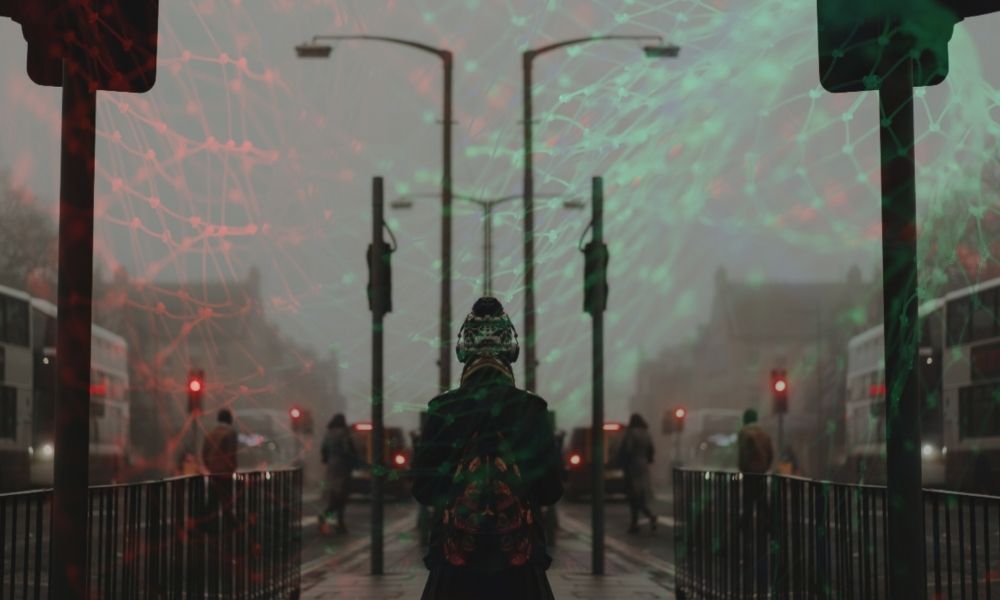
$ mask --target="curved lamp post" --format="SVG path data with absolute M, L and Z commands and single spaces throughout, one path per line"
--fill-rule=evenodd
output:
M 453 86 L 452 82 L 453 56 L 451 51 L 410 40 L 392 37 L 372 35 L 316 35 L 308 42 L 295 47 L 297 56 L 301 58 L 329 58 L 334 46 L 318 43 L 324 41 L 370 40 L 405 46 L 435 55 L 441 59 L 443 67 L 443 126 L 441 199 L 442 205 L 442 267 L 439 345 L 439 388 L 442 393 L 450 388 L 451 356 L 450 352 L 451 328 L 451 268 L 452 230 L 451 226 L 452 186 L 452 108 Z
M 678 56 L 680 48 L 674 45 L 663 45 L 662 35 L 602 35 L 569 39 L 537 48 L 524 51 L 522 57 L 523 79 L 523 97 L 524 201 L 524 217 L 525 303 L 525 381 L 526 389 L 533 391 L 537 390 L 536 370 L 538 363 L 536 357 L 536 341 L 534 283 L 533 199 L 532 126 L 532 63 L 538 56 L 566 47 L 605 41 L 647 41 L 656 45 L 643 46 L 644 54 L 650 58 L 672 58 Z

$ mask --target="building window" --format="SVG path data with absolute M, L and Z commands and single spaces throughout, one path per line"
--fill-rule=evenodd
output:
M 28 347 L 28 338 L 29 326 L 28 322 L 29 314 L 28 305 L 25 301 L 9 297 L 0 297 L 0 334 L 0 341 L 11 344 Z
M 993 384 L 973 386 L 960 389 L 959 394 L 959 438 L 978 438 L 1000 436 L 1000 388 Z
M 966 343 L 969 337 L 970 303 L 969 298 L 960 298 L 949 303 L 947 307 L 947 337 L 948 345 L 952 346 Z
M 17 435 L 17 389 L 6 386 L 0 386 L 0 438 L 5 439 L 16 439 Z

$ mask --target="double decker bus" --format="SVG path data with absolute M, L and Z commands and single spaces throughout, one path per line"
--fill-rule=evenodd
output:
M 127 475 L 127 449 L 129 440 L 130 407 L 127 399 L 129 383 L 127 365 L 128 346 L 123 338 L 99 326 L 92 325 L 90 405 L 90 452 L 89 481 L 93 484 L 111 483 L 124 480 Z M 30 423 L 31 440 L 27 448 L 30 464 L 28 487 L 48 487 L 53 484 L 56 372 L 56 344 L 57 314 L 55 304 L 34 297 L 30 302 L 32 354 L 31 372 L 32 384 Z
M 948 449 L 946 460 L 949 487 L 975 492 L 1000 493 L 1000 384 L 1000 320 L 996 319 L 1000 300 L 1000 277 L 949 293 L 945 298 L 946 332 L 943 379 L 945 443 Z
M 0 286 L 0 489 L 22 489 L 27 487 L 30 470 L 30 462 L 28 450 L 32 443 L 32 352 L 30 332 L 30 297 L 23 292 Z
M 0 489 L 13 490 L 47 487 L 53 484 L 56 371 L 56 307 L 51 303 L 10 288 L 0 287 Z M 90 453 L 89 478 L 92 483 L 108 483 L 121 480 L 125 476 L 130 412 L 128 401 L 127 346 L 124 339 L 98 326 L 92 326 L 90 409 Z
M 886 478 L 885 400 L 886 392 L 884 360 L 884 329 L 880 324 L 849 339 L 846 390 L 846 474 L 851 480 L 869 483 L 884 483 Z M 920 325 L 918 379 L 921 426 L 922 479 L 925 486 L 940 485 L 946 481 L 946 458 L 951 448 L 944 438 L 942 391 L 942 358 L 945 322 L 944 317 L 944 299 L 924 302 L 918 309 Z

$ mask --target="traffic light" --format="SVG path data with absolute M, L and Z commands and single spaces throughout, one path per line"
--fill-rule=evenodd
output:
M 190 369 L 188 376 L 187 386 L 188 402 L 188 410 L 189 414 L 200 415 L 203 409 L 203 396 L 205 385 L 204 371 L 200 369 Z
M 86 1 L 48 0 L 0 0 L 0 16 L 6 16 L 21 24 L 23 36 L 28 44 L 27 70 L 30 78 L 39 85 L 62 86 L 63 60 L 71 72 L 78 72 L 100 90 L 138 93 L 148 91 L 155 83 L 158 34 L 158 0 L 90 0 Z M 87 57 L 79 62 L 77 57 Z
M 607 245 L 602 242 L 596 243 L 592 241 L 587 243 L 582 250 L 585 256 L 584 275 L 584 312 L 594 315 L 605 311 L 607 307 L 608 294 L 607 271 L 609 256 Z
M 379 312 L 383 315 L 392 311 L 392 286 L 391 263 L 391 255 L 394 250 L 388 243 L 383 242 L 383 254 L 382 258 L 383 262 L 383 280 L 378 287 L 380 291 L 380 303 L 376 304 L 373 288 L 376 287 L 374 282 L 372 258 L 373 252 L 372 244 L 368 244 L 366 255 L 366 259 L 368 267 L 369 279 L 367 286 L 367 295 L 369 307 L 372 312 Z
M 674 424 L 674 429 L 676 433 L 680 433 L 683 431 L 687 412 L 684 407 L 676 407 L 674 410 L 672 415 Z
M 965 18 L 1000 10 L 1000 0 L 817 0 L 819 75 L 823 87 L 832 93 L 878 90 L 882 80 L 890 70 L 901 64 L 906 57 L 912 58 L 914 86 L 935 85 L 944 80 L 948 72 L 948 43 L 952 36 L 954 25 Z
M 785 369 L 778 368 L 771 371 L 771 388 L 773 403 L 773 414 L 784 414 L 788 412 L 788 381 Z
M 311 411 L 294 405 L 289 411 L 289 415 L 291 420 L 291 429 L 294 433 L 311 434 L 313 430 Z
M 683 432 L 687 411 L 685 407 L 677 406 L 665 413 L 662 425 L 663 434 L 678 434 Z

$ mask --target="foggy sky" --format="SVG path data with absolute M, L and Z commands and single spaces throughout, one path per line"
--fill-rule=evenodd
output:
M 168 1 L 161 3 L 158 84 L 143 96 L 102 94 L 98 106 L 97 261 L 106 274 L 121 265 L 135 278 L 174 281 L 244 278 L 253 264 L 261 268 L 268 313 L 284 330 L 318 350 L 337 349 L 351 419 L 363 418 L 368 406 L 370 339 L 364 249 L 370 235 L 370 178 L 385 175 L 388 202 L 401 193 L 436 193 L 440 177 L 440 61 L 429 55 L 378 43 L 344 43 L 325 61 L 297 60 L 292 47 L 317 33 L 363 33 L 407 37 L 455 51 L 455 191 L 492 197 L 522 191 L 520 54 L 525 48 L 592 33 L 655 33 L 683 47 L 679 59 L 649 62 L 633 44 L 601 44 L 536 60 L 536 192 L 587 197 L 592 175 L 604 175 L 611 252 L 606 395 L 608 418 L 624 418 L 638 362 L 691 337 L 710 307 L 713 272 L 723 264 L 733 279 L 790 281 L 841 278 L 857 263 L 867 276 L 879 260 L 876 104 L 874 94 L 830 96 L 817 83 L 814 3 L 797 0 L 674 2 L 555 0 Z M 946 83 L 917 96 L 920 210 L 975 188 L 978 168 L 997 133 L 999 69 L 995 60 L 1000 19 L 991 15 L 959 26 L 951 44 L 952 71 Z M 575 248 L 589 215 L 538 200 L 537 229 L 540 389 L 568 426 L 587 419 L 590 396 L 590 322 L 581 311 L 582 256 Z M 394 257 L 395 309 L 386 322 L 389 423 L 413 423 L 410 409 L 436 392 L 440 238 L 438 201 L 418 199 L 411 210 L 388 212 L 400 248 Z M 17 25 L 0 18 L 0 164 L 54 212 L 57 191 L 59 90 L 38 88 L 24 74 L 24 44 Z M 481 288 L 481 222 L 478 209 L 458 204 L 454 221 L 454 334 Z M 523 328 L 520 207 L 516 201 L 498 210 L 495 223 L 495 289 L 519 329 Z

